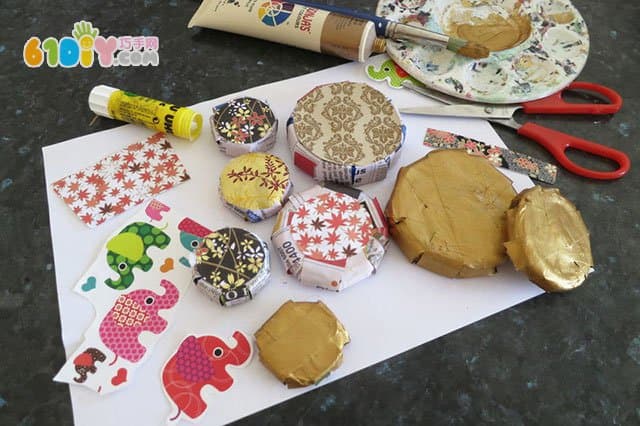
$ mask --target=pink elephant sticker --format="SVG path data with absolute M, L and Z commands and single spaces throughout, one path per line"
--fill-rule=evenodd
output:
M 140 333 L 146 331 L 156 334 L 162 333 L 168 325 L 166 320 L 158 315 L 158 311 L 170 309 L 179 301 L 179 291 L 169 280 L 162 280 L 161 285 L 166 291 L 161 295 L 147 289 L 136 290 L 118 297 L 115 303 L 101 322 L 99 329 L 100 338 L 107 348 L 114 352 L 116 357 L 110 364 L 116 363 L 117 358 L 121 357 L 133 363 L 137 362 L 146 354 L 146 349 L 138 340 Z
M 162 382 L 166 394 L 177 408 L 177 414 L 168 420 L 174 421 L 179 419 L 182 414 L 192 420 L 200 418 L 206 412 L 207 404 L 200 394 L 204 386 L 211 386 L 220 392 L 228 391 L 235 381 L 226 369 L 230 366 L 244 367 L 250 362 L 253 350 L 249 338 L 239 330 L 232 334 L 236 344 L 232 347 L 228 346 L 223 340 L 215 336 L 206 335 L 198 337 L 191 335 L 184 339 L 173 356 L 166 363 L 162 372 Z

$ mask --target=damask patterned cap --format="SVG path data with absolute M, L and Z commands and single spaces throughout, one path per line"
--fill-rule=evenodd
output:
M 507 214 L 508 241 L 505 245 L 509 256 L 518 270 L 524 271 L 532 282 L 549 292 L 564 292 L 580 286 L 592 270 L 593 262 L 588 231 L 579 212 L 571 202 L 562 196 L 557 188 L 542 189 L 539 185 L 521 192 L 512 202 Z
M 351 188 L 334 186 L 330 188 L 316 186 L 308 190 L 291 196 L 288 202 L 279 213 L 271 239 L 288 272 L 295 276 L 304 284 L 336 291 L 342 290 L 372 275 L 378 267 L 384 255 L 388 241 L 388 230 L 383 214 L 377 199 L 371 198 L 361 191 Z
M 257 222 L 274 215 L 279 211 L 288 198 L 293 189 L 287 165 L 278 156 L 259 152 L 242 155 L 231 160 L 224 168 L 221 173 L 219 191 L 223 203 L 245 219 L 251 222 Z
M 424 157 L 407 166 L 400 169 L 393 191 L 385 210 L 391 235 L 409 261 L 438 274 L 454 278 L 485 276 L 495 273 L 497 266 L 506 260 L 504 244 L 506 236 L 506 222 L 505 215 L 511 201 L 516 194 L 511 181 L 501 173 L 484 158 L 467 154 L 465 150 L 434 150 Z
M 237 304 L 250 300 L 268 283 L 270 276 L 270 257 L 267 244 L 256 235 L 243 229 L 226 227 L 218 230 L 205 237 L 196 251 L 196 262 L 193 269 L 193 281 L 200 290 L 211 299 L 225 306 Z
M 405 130 L 397 110 L 384 94 L 366 84 L 345 81 L 323 85 L 317 87 L 299 99 L 287 124 L 287 138 L 297 166 L 320 182 L 328 181 L 349 185 L 362 185 L 384 179 L 404 140 Z
M 214 139 L 223 153 L 234 157 L 249 152 L 266 151 L 272 148 L 276 140 L 278 122 L 273 112 L 267 103 L 250 97 L 241 97 L 214 107 L 210 122 Z

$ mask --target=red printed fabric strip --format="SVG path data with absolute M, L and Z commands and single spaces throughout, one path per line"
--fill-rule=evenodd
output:
M 550 184 L 554 184 L 557 176 L 557 166 L 545 162 L 522 153 L 515 152 L 507 149 L 486 144 L 476 140 L 445 131 L 429 128 L 426 133 L 423 143 L 426 146 L 443 149 L 464 149 L 470 154 L 484 157 L 495 166 L 504 168 L 519 173 L 527 175 L 533 179 Z
M 53 190 L 87 226 L 93 228 L 152 197 L 190 179 L 184 166 L 163 133 L 158 133 L 142 141 L 134 143 L 125 148 L 102 159 L 92 165 L 67 176 L 53 183 Z

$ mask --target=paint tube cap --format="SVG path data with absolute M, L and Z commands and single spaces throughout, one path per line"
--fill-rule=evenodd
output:
M 236 157 L 229 161 L 220 174 L 220 182 L 219 191 L 221 199 L 226 206 L 249 222 L 257 222 L 277 214 L 287 200 L 293 189 L 288 168 L 285 162 L 275 155 L 259 152 L 253 152 Z
M 114 118 L 109 112 L 108 108 L 110 96 L 119 89 L 104 85 L 99 85 L 94 87 L 91 91 L 89 95 L 88 102 L 90 110 L 97 115 L 109 118 Z

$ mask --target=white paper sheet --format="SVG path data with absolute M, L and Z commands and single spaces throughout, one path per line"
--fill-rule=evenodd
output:
M 253 301 L 229 308 L 219 307 L 197 291 L 190 291 L 176 314 L 175 323 L 158 343 L 153 354 L 136 373 L 135 381 L 122 391 L 103 396 L 78 386 L 70 386 L 76 425 L 159 425 L 173 414 L 162 390 L 160 378 L 161 368 L 187 334 L 229 336 L 237 329 L 252 335 L 285 300 L 321 300 L 337 315 L 351 335 L 353 341 L 345 348 L 343 365 L 320 385 L 328 383 L 538 295 L 543 292 L 507 263 L 500 267 L 497 276 L 459 280 L 447 279 L 408 263 L 393 242 L 376 275 L 340 293 L 305 287 L 285 274 L 277 256 L 272 256 L 272 281 Z M 141 126 L 128 125 L 63 142 L 43 149 L 63 341 L 67 354 L 71 354 L 81 342 L 83 332 L 91 322 L 94 314 L 91 304 L 73 291 L 73 286 L 92 262 L 101 244 L 111 232 L 124 225 L 136 210 L 127 212 L 93 230 L 86 227 L 50 189 L 50 182 L 152 133 Z M 245 227 L 268 241 L 274 219 L 257 224 L 248 224 L 222 205 L 217 192 L 218 174 L 229 158 L 219 152 L 206 119 L 201 138 L 195 144 L 169 137 L 192 179 L 157 198 L 211 229 L 226 226 Z M 209 118 L 212 106 L 242 94 L 265 100 L 270 104 L 279 120 L 278 141 L 273 151 L 288 163 L 297 192 L 312 187 L 312 179 L 295 168 L 286 144 L 285 123 L 298 98 L 319 84 L 346 80 L 367 82 L 388 95 L 397 107 L 415 106 L 431 102 L 413 93 L 368 80 L 362 64 L 352 63 L 303 76 L 255 88 L 197 105 L 193 108 Z M 256 358 L 247 368 L 233 371 L 234 385 L 228 392 L 204 391 L 210 407 L 202 422 L 213 425 L 230 422 L 316 388 L 286 389 Z M 462 134 L 494 145 L 505 146 L 488 123 L 480 120 L 433 117 L 403 116 L 408 138 L 397 163 L 386 180 L 362 188 L 385 204 L 390 195 L 398 168 L 415 160 L 429 151 L 421 144 L 426 128 L 430 127 Z M 518 191 L 533 185 L 528 177 L 503 170 Z

